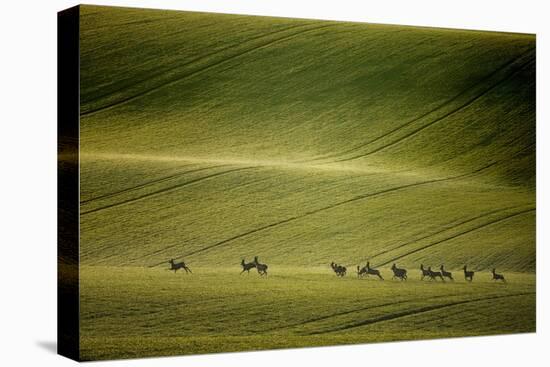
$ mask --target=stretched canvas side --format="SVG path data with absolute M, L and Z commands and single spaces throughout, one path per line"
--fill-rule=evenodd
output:
M 58 312 L 57 316 L 58 338 L 57 346 L 59 354 L 79 361 L 80 332 L 79 327 L 79 176 L 79 76 L 80 69 L 79 62 L 79 6 L 58 13 L 58 93 L 57 97 L 58 103 L 58 214 Z

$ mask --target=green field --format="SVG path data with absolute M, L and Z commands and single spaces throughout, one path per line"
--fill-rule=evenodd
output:
M 535 331 L 535 35 L 530 35 L 307 20 L 82 6 L 81 15 L 80 236 L 81 358 L 86 360 L 449 337 Z M 456 282 L 420 281 L 420 264 L 439 268 L 440 263 L 453 272 Z M 269 265 L 269 276 L 261 277 L 255 272 L 239 275 L 241 258 L 251 261 L 255 255 Z M 354 268 L 367 262 L 380 269 L 386 280 L 358 279 Z M 168 259 L 185 260 L 194 274 L 168 272 Z M 391 264 L 408 269 L 409 281 L 391 280 Z M 348 267 L 347 277 L 336 277 L 329 264 L 333 261 Z M 461 269 L 466 263 L 476 274 L 473 283 L 465 282 Z M 490 269 L 505 274 L 507 284 L 492 282 Z

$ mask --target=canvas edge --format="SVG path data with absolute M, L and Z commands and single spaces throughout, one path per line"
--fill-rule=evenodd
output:
M 79 22 L 80 6 L 77 6 L 60 11 L 57 16 L 57 139 L 58 158 L 57 163 L 57 204 L 58 243 L 57 266 L 57 354 L 80 362 L 79 301 L 79 98 Z

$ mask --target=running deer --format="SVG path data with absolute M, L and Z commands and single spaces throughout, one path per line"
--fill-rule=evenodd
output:
M 359 265 L 357 265 L 357 273 L 358 277 L 362 277 L 367 274 L 367 268 L 366 266 L 362 268 L 361 269 Z
M 393 279 L 398 278 L 402 280 L 400 281 L 407 280 L 407 270 L 405 269 L 397 268 L 396 264 L 394 263 L 391 268 L 394 274 L 392 278 Z
M 452 281 L 454 281 L 453 276 L 452 278 L 452 273 L 444 270 L 444 266 L 442 265 L 441 264 L 440 269 L 441 273 L 443 277 L 447 278 Z
M 422 271 L 421 280 L 424 280 L 425 277 L 430 277 L 430 274 L 428 270 L 423 267 L 423 264 L 421 264 L 420 267 L 421 273 Z
M 501 280 L 505 283 L 506 281 L 503 275 L 501 274 L 497 274 L 495 268 L 492 269 L 493 279 L 494 281 Z
M 381 280 L 384 280 L 380 273 L 380 271 L 376 269 L 370 267 L 370 262 L 367 262 L 366 269 L 367 267 L 367 275 L 372 275 L 379 276 L 377 277 Z
M 256 267 L 259 274 L 262 275 L 268 275 L 267 271 L 268 267 L 268 265 L 259 263 L 258 258 L 258 256 L 255 256 L 254 261 L 255 267 Z
M 469 271 L 468 272 L 467 267 L 466 265 L 463 267 L 465 280 L 472 281 L 474 276 L 474 271 Z
M 184 269 L 186 273 L 192 273 L 192 271 L 188 268 L 184 262 L 184 261 L 177 263 L 174 262 L 174 259 L 170 259 L 169 262 L 170 266 L 171 266 L 169 270 L 173 270 L 175 274 L 176 273 L 178 269 Z
M 428 270 L 429 274 L 431 280 L 436 280 L 436 278 L 440 278 L 443 282 L 445 281 L 443 277 L 441 272 L 432 271 L 430 266 L 429 268 L 428 266 Z
M 346 275 L 347 269 L 345 266 L 339 265 L 333 262 L 331 262 L 330 266 L 336 274 L 338 276 L 342 277 Z
M 240 274 L 244 273 L 246 271 L 249 275 L 249 271 L 254 268 L 256 268 L 256 264 L 252 262 L 250 263 L 245 263 L 245 260 L 243 259 L 242 258 L 241 265 L 243 269 Z

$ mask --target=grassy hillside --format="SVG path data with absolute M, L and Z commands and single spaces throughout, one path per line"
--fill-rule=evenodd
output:
M 133 267 L 123 268 L 90 266 L 82 269 L 82 354 L 85 359 L 134 358 L 146 355 L 170 355 L 242 350 L 372 342 L 525 332 L 535 331 L 534 278 L 524 274 L 508 274 L 508 285 L 491 284 L 487 278 L 468 284 L 458 280 L 454 283 L 439 284 L 419 281 L 416 275 L 405 283 L 328 276 L 324 268 L 286 268 L 267 280 L 254 274 L 239 276 L 230 268 L 219 269 L 214 273 L 208 268 L 193 268 L 193 276 Z
M 125 356 L 171 354 L 515 332 L 534 331 L 535 211 L 535 36 L 529 35 L 277 18 L 83 6 L 81 10 L 81 260 L 85 267 L 81 274 L 83 359 L 112 358 L 122 349 Z M 328 266 L 332 260 L 352 268 L 368 260 L 390 278 L 392 262 L 409 269 L 410 280 L 407 284 L 336 278 Z M 460 279 L 453 284 L 428 284 L 419 281 L 419 263 L 435 267 L 444 264 Z M 241 258 L 251 259 L 256 255 L 269 264 L 269 279 L 258 279 L 257 274 L 239 276 Z M 166 272 L 169 258 L 184 259 L 195 272 L 191 277 Z M 479 283 L 465 284 L 459 274 L 464 264 L 479 272 Z M 490 284 L 490 269 L 494 267 L 512 277 L 507 285 Z M 118 326 L 132 322 L 121 335 Z

